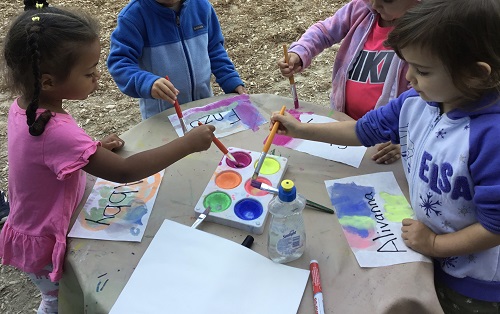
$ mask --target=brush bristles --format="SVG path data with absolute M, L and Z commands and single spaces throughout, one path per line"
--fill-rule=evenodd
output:
M 252 179 L 251 184 L 252 187 L 260 189 L 261 187 L 262 182 L 261 184 L 261 182 L 257 181 L 254 179 Z

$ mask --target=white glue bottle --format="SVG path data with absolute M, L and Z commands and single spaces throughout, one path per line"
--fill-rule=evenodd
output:
M 279 187 L 279 192 L 270 202 L 268 208 L 271 215 L 268 237 L 268 250 L 269 258 L 275 262 L 280 263 L 286 263 L 297 259 L 302 256 L 305 250 L 306 237 L 303 217 L 302 212 L 306 204 L 306 199 L 301 195 L 296 193 L 296 189 L 292 180 L 283 180 Z

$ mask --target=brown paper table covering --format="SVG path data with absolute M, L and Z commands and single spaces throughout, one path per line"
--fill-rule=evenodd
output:
M 69 238 L 65 268 L 60 290 L 60 313 L 108 313 L 164 219 L 169 219 L 185 225 L 191 225 L 196 217 L 194 208 L 223 154 L 213 144 L 208 151 L 193 154 L 167 168 L 144 236 L 141 243 L 105 241 Z M 417 262 L 377 268 L 360 268 L 344 237 L 342 229 L 334 215 L 316 211 L 306 207 L 304 214 L 307 238 L 305 253 L 301 258 L 286 265 L 308 269 L 310 260 L 315 258 L 319 262 L 324 299 L 325 313 L 442 313 L 433 284 L 433 269 L 430 263 Z M 390 165 L 378 165 L 369 158 L 374 152 L 374 148 L 369 148 L 359 168 L 356 168 L 289 149 L 273 145 L 269 151 L 288 158 L 288 168 L 283 177 L 294 181 L 298 192 L 318 203 L 332 207 L 323 181 L 377 172 L 392 171 L 404 193 L 408 198 L 408 188 L 400 161 Z M 178 137 L 167 116 L 176 112 L 172 108 L 140 123 L 120 136 L 127 142 L 120 153 L 124 156 L 161 145 Z M 249 130 L 230 135 L 221 139 L 224 145 L 248 149 L 259 152 L 268 133 L 268 123 L 255 132 Z M 273 111 L 278 111 L 282 105 L 293 108 L 293 99 L 269 94 L 256 94 L 249 97 L 267 119 Z M 239 243 L 245 239 L 248 232 L 210 222 L 203 222 L 199 229 Z M 301 101 L 301 110 L 332 117 L 337 120 L 351 119 L 342 113 L 331 112 L 329 108 Z M 312 287 L 309 280 L 302 298 L 298 314 L 313 313 Z M 267 237 L 268 225 L 262 235 L 253 235 L 255 239 L 252 249 L 267 257 Z M 183 109 L 202 106 L 234 95 L 212 97 L 183 105 Z M 92 188 L 95 178 L 89 176 L 84 202 Z M 74 220 L 81 209 L 82 203 L 75 214 Z M 193 294 L 193 303 L 197 297 Z

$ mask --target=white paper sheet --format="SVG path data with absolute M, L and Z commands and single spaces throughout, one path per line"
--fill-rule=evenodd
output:
M 257 131 L 260 125 L 268 122 L 268 119 L 261 115 L 257 107 L 251 101 L 248 94 L 244 94 L 220 100 L 201 107 L 197 107 L 183 110 L 183 115 L 187 130 L 188 132 L 193 128 L 198 126 L 198 121 L 204 124 L 213 124 L 216 128 L 214 133 L 216 137 L 221 138 L 241 131 L 250 130 Z M 183 132 L 180 123 L 179 119 L 176 114 L 168 115 L 168 117 L 179 137 L 183 136 Z
M 122 241 L 127 241 L 140 242 L 146 229 L 149 218 L 164 174 L 164 169 L 154 175 L 139 181 L 125 184 L 116 183 L 98 178 L 95 183 L 93 189 L 67 237 Z
M 401 221 L 405 218 L 413 218 L 414 214 L 412 209 L 401 190 L 392 172 L 384 172 L 324 181 L 332 203 L 335 208 L 337 217 L 342 227 L 348 243 L 355 255 L 360 267 L 378 267 L 410 262 L 421 261 L 431 262 L 428 258 L 414 251 L 406 246 L 401 237 Z
M 344 146 L 293 138 L 277 134 L 273 140 L 273 144 L 286 147 L 315 156 L 339 162 L 358 168 L 359 167 L 367 148 L 362 146 Z M 302 122 L 305 123 L 321 123 L 336 122 L 338 121 L 331 118 L 310 113 L 304 113 L 293 110 L 289 110 L 289 112 Z
M 269 259 L 235 242 L 167 220 L 165 220 L 152 241 L 128 282 L 111 310 L 111 314 L 133 313 L 138 314 L 171 313 L 194 314 L 253 314 L 260 313 L 289 314 L 296 313 L 309 277 L 309 271 L 275 263 Z

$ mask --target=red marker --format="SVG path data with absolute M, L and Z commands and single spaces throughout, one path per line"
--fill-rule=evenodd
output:
M 318 262 L 315 260 L 311 260 L 310 265 L 310 271 L 312 282 L 313 292 L 314 304 L 315 314 L 324 314 L 323 296 L 322 291 L 320 278 L 319 267 Z
M 228 150 L 224 145 L 218 138 L 214 136 L 212 139 L 212 140 L 214 143 L 222 152 L 226 157 L 238 166 L 240 164 Z M 203 125 L 203 123 L 199 121 L 198 120 L 198 125 Z
M 177 115 L 179 119 L 180 123 L 182 129 L 184 134 L 187 133 L 187 129 L 185 123 L 183 119 L 183 114 L 178 101 L 177 98 L 174 103 L 174 107 Z M 164 77 L 169 81 L 170 81 L 168 75 Z

